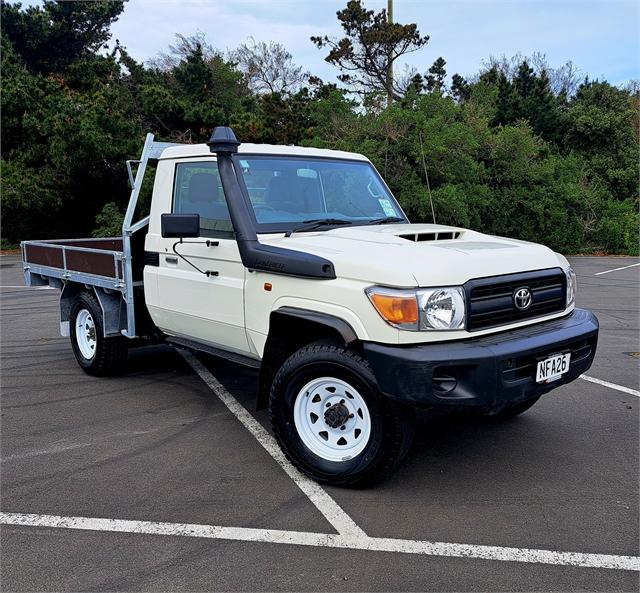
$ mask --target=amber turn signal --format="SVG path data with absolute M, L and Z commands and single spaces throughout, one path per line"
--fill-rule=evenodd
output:
M 392 324 L 401 326 L 410 325 L 414 325 L 418 323 L 418 307 L 415 295 L 404 295 L 382 292 L 376 292 L 372 291 L 367 294 L 376 309 L 383 319 Z

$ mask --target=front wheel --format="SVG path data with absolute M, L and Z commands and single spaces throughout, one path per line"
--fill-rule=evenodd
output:
M 274 432 L 281 447 L 292 463 L 308 476 L 319 482 L 345 486 L 359 486 L 371 484 L 390 474 L 398 465 L 409 448 L 413 435 L 413 411 L 386 400 L 380 393 L 369 365 L 358 355 L 341 347 L 317 342 L 298 351 L 285 362 L 274 378 L 269 401 L 269 411 Z
M 120 336 L 110 337 L 104 337 L 101 308 L 95 296 L 87 292 L 82 292 L 78 296 L 72 306 L 70 314 L 70 335 L 72 347 L 77 361 L 83 370 L 89 374 L 101 376 L 119 373 L 123 370 L 128 355 L 128 344 L 126 338 Z

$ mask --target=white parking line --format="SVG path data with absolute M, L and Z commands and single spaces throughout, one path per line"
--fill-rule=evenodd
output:
M 593 274 L 597 276 L 609 273 L 626 269 L 638 266 L 640 266 L 640 263 L 637 263 L 633 264 L 617 268 L 600 272 Z
M 640 391 L 639 391 L 623 386 L 599 379 L 585 375 L 581 375 L 580 378 L 590 382 L 635 396 L 640 398 Z
M 640 571 L 640 557 L 574 552 L 560 552 L 549 550 L 421 541 L 363 536 L 354 536 L 264 529 L 231 527 L 194 524 L 143 521 L 1 512 L 0 524 L 20 526 L 154 535 L 175 536 L 309 546 L 414 554 L 427 556 L 448 557 L 567 566 L 634 571 Z
M 321 486 L 295 469 L 287 459 L 275 440 L 260 424 L 217 380 L 191 352 L 183 350 L 177 350 L 200 377 L 281 467 L 337 531 L 340 535 L 361 537 L 366 535 L 338 504 L 329 495 Z

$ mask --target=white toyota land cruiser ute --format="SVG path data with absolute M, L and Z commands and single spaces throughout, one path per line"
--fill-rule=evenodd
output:
M 132 189 L 121 238 L 23 242 L 22 247 L 26 284 L 55 286 L 61 289 L 61 333 L 69 337 L 78 363 L 88 374 L 103 375 L 123 369 L 129 346 L 161 341 L 212 353 L 259 369 L 258 406 L 268 406 L 275 436 L 289 459 L 304 473 L 320 482 L 344 485 L 368 484 L 389 473 L 400 461 L 411 443 L 415 408 L 437 408 L 495 417 L 511 417 L 531 407 L 543 394 L 578 377 L 590 367 L 596 351 L 599 323 L 591 312 L 575 308 L 576 277 L 565 258 L 543 246 L 454 227 L 411 223 L 370 161 L 360 154 L 297 147 L 239 144 L 230 128 L 218 127 L 206 145 L 172 145 L 147 138 L 140 160 L 127 162 Z M 136 220 L 139 192 L 150 160 L 158 162 L 149 214 Z

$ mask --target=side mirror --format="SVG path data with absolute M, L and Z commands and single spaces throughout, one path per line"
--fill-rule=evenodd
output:
M 191 238 L 198 237 L 200 233 L 200 218 L 199 214 L 187 214 L 165 213 L 161 215 L 161 234 L 163 238 Z

